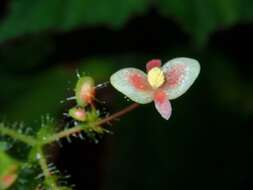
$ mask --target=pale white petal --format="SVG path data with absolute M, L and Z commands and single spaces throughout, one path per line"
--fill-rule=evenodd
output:
M 147 77 L 146 74 L 142 71 L 138 69 L 134 68 L 125 68 L 118 71 L 111 76 L 110 81 L 113 87 L 125 95 L 130 99 L 137 103 L 144 104 L 149 103 L 153 101 L 153 91 L 147 81 Z
M 176 58 L 169 61 L 165 64 L 163 65 L 162 69 L 166 77 L 166 84 L 164 84 L 163 89 L 164 90 L 165 90 L 167 95 L 169 99 L 174 99 L 180 96 L 186 92 L 190 87 L 196 79 L 198 77 L 200 70 L 200 65 L 198 61 L 194 59 L 181 57 L 180 58 Z

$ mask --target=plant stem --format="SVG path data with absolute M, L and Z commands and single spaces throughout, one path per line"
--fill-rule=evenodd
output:
M 47 178 L 49 175 L 50 177 L 50 172 L 48 168 L 46 159 L 44 154 L 42 150 L 42 148 L 38 148 L 38 152 L 37 155 L 38 153 L 37 157 L 39 158 L 37 158 L 39 161 L 39 163 L 43 172 L 44 177 Z
M 140 104 L 134 103 L 129 106 L 120 111 L 115 113 L 110 116 L 103 119 L 95 123 L 93 124 L 97 126 L 98 126 L 109 122 L 126 114 L 130 112 L 140 106 L 138 105 Z
M 48 185 L 52 190 L 59 190 L 59 189 L 53 177 L 51 176 L 50 171 L 47 164 L 47 161 L 43 152 L 42 147 L 40 147 L 39 146 L 37 155 L 38 157 L 39 163 L 41 167 L 43 174 L 45 178 L 45 182 L 47 186 Z
M 21 141 L 29 145 L 34 146 L 36 144 L 36 140 L 32 137 L 27 135 L 22 134 L 12 129 L 5 127 L 3 123 L 1 123 L 0 126 L 0 133 L 3 135 L 7 135 L 13 138 L 14 139 Z
M 88 124 L 90 125 L 99 126 L 107 123 L 113 120 L 122 116 L 135 109 L 140 105 L 136 103 L 134 103 L 129 106 L 118 112 L 113 114 L 112 115 L 101 120 L 93 123 Z M 82 131 L 83 129 L 83 127 L 79 126 L 75 126 L 75 127 L 65 130 L 54 135 L 49 138 L 48 139 L 48 140 L 44 142 L 44 144 L 48 144 L 58 140 L 65 137 L 70 136 L 72 134 L 78 133 Z

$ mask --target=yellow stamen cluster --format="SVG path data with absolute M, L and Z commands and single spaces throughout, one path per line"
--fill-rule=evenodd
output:
M 151 69 L 148 73 L 148 81 L 152 88 L 156 89 L 160 87 L 164 84 L 165 80 L 165 77 L 163 72 L 159 67 L 155 67 Z

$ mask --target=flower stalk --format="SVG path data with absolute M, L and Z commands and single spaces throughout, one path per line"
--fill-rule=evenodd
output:
M 84 125 L 78 125 L 69 129 L 67 129 L 63 131 L 58 133 L 47 139 L 48 140 L 43 143 L 45 144 L 49 144 L 55 141 L 57 141 L 63 138 L 70 136 L 74 134 L 79 133 L 83 130 L 85 125 L 90 126 L 100 126 L 116 119 L 130 112 L 140 106 L 138 105 L 140 104 L 134 103 L 129 106 L 118 112 L 113 114 L 110 116 L 98 121 L 93 123 L 89 123 Z

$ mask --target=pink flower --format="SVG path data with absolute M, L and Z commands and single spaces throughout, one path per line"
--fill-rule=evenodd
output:
M 154 101 L 156 108 L 163 118 L 168 119 L 170 118 L 172 110 L 171 105 L 169 100 L 174 99 L 180 96 L 186 92 L 196 79 L 199 74 L 200 70 L 199 62 L 193 59 L 189 58 L 176 58 L 171 60 L 166 63 L 161 67 L 161 60 L 152 60 L 148 62 L 146 66 L 147 74 L 140 70 L 135 68 L 125 68 L 120 70 L 112 75 L 110 79 L 112 85 L 119 91 L 135 102 L 142 104 L 146 104 Z

